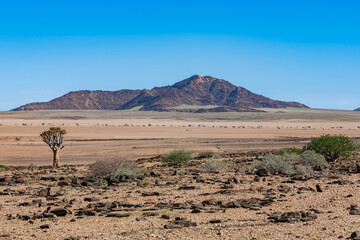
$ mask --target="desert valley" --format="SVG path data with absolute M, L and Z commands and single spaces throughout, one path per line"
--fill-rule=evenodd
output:
M 358 239 L 359 221 L 360 177 L 359 153 L 355 152 L 347 159 L 331 162 L 321 166 L 313 166 L 310 175 L 277 174 L 251 170 L 268 154 L 278 154 L 284 148 L 301 148 L 313 138 L 326 134 L 347 136 L 354 140 L 360 138 L 360 113 L 355 111 L 322 110 L 303 108 L 261 108 L 254 112 L 212 112 L 164 111 L 160 112 L 131 110 L 120 111 L 100 110 L 47 110 L 0 112 L 0 199 L 1 238 L 6 239 L 348 239 Z M 40 132 L 56 126 L 66 129 L 67 133 L 64 138 L 64 149 L 60 151 L 60 168 L 52 168 L 52 151 L 41 139 Z M 174 151 L 183 151 L 191 155 L 189 162 L 183 165 L 174 165 L 163 161 L 164 156 Z M 130 169 L 134 172 L 113 177 L 103 173 L 110 172 L 117 168 Z M 227 163 L 223 165 L 208 166 L 211 161 L 216 164 Z

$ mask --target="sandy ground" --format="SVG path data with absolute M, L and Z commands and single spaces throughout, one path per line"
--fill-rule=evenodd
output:
M 83 179 L 89 174 L 86 166 L 63 167 L 59 169 L 43 168 L 33 168 L 5 169 L 0 174 L 14 178 L 19 183 L 0 186 L 1 209 L 0 214 L 0 239 L 155 239 L 294 239 L 346 239 L 354 232 L 360 229 L 360 215 L 350 215 L 350 206 L 359 204 L 360 194 L 360 182 L 359 173 L 349 173 L 346 168 L 339 172 L 336 166 L 331 166 L 308 180 L 293 180 L 287 176 L 271 176 L 261 177 L 255 182 L 255 175 L 246 173 L 245 168 L 252 164 L 251 157 L 232 156 L 222 159 L 230 162 L 230 169 L 224 173 L 203 173 L 203 163 L 207 160 L 194 160 L 190 167 L 180 168 L 166 167 L 156 160 L 151 162 L 145 161 L 138 167 L 138 171 L 149 176 L 141 180 L 128 180 L 112 186 L 108 186 L 102 182 L 87 182 L 85 186 L 73 185 L 73 179 Z M 309 213 L 316 218 L 305 220 L 288 220 L 291 222 L 272 222 L 268 217 L 276 212 L 283 213 L 299 211 Z M 244 205 L 232 207 L 229 203 L 253 198 L 271 200 L 269 205 L 250 207 Z M 43 213 L 50 212 L 59 208 L 67 209 L 68 213 L 64 216 L 44 217 Z M 120 214 L 116 217 L 108 217 L 107 213 Z M 40 195 L 45 189 L 50 189 L 47 195 Z M 316 190 L 317 183 L 321 187 L 322 193 Z M 172 173 L 177 169 L 177 175 Z
M 360 215 L 350 215 L 350 205 L 360 205 L 360 176 L 353 167 L 359 164 L 359 155 L 354 156 L 351 162 L 344 165 L 334 164 L 315 174 L 312 178 L 304 180 L 294 180 L 289 176 L 268 176 L 257 178 L 246 170 L 266 151 L 295 146 L 301 147 L 313 137 L 325 134 L 340 134 L 360 139 L 360 113 L 347 111 L 316 110 L 272 109 L 265 113 L 222 113 L 200 114 L 175 113 L 83 111 L 0 112 L 0 164 L 7 166 L 25 166 L 0 169 L 0 239 L 203 239 L 348 239 L 353 232 L 360 230 Z M 200 151 L 212 151 L 222 155 L 222 160 L 229 161 L 230 167 L 226 173 L 204 173 L 204 159 L 194 160 L 189 167 L 181 168 L 166 167 L 157 159 L 144 159 L 136 169 L 146 178 L 139 180 L 130 180 L 110 186 L 103 182 L 86 180 L 89 175 L 88 164 L 100 160 L 149 158 L 170 152 L 175 149 L 190 151 L 194 156 Z M 38 135 L 52 126 L 59 126 L 66 129 L 68 133 L 65 137 L 65 147 L 60 154 L 62 164 L 72 164 L 56 169 L 44 166 L 51 164 L 51 151 Z M 298 211 L 315 214 L 315 218 L 284 222 L 273 222 L 268 218 L 277 212 L 284 213 Z M 246 201 L 253 198 L 271 201 L 269 205 L 264 205 L 228 207 L 229 203 Z M 68 211 L 65 217 L 44 217 L 46 213 L 61 207 Z M 257 158 L 250 154 L 239 154 L 254 151 L 260 154 Z M 108 213 L 121 213 L 116 217 L 107 217 Z M 323 192 L 316 191 L 317 183 Z M 86 184 L 78 185 L 78 180 Z M 84 198 L 94 198 L 89 201 Z
M 360 113 L 348 111 L 310 110 L 302 110 L 286 109 L 278 110 L 270 109 L 268 113 L 213 113 L 205 114 L 171 113 L 100 111 L 49 111 L 27 112 L 0 112 L 0 164 L 21 165 L 28 165 L 32 163 L 45 166 L 51 159 L 51 151 L 38 135 L 42 132 L 52 126 L 59 126 L 66 129 L 68 133 L 65 137 L 65 147 L 61 152 L 61 162 L 68 164 L 90 163 L 100 159 L 123 158 L 135 160 L 144 157 L 149 157 L 170 152 L 175 149 L 197 152 L 206 150 L 218 152 L 233 152 L 254 150 L 273 149 L 295 146 L 301 146 L 312 137 L 319 136 L 323 134 L 340 134 L 355 138 L 360 138 Z

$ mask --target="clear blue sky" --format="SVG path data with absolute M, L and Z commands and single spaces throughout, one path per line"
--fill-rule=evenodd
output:
M 148 88 L 172 84 L 194 74 L 207 75 L 224 79 L 262 95 L 281 100 L 298 101 L 315 108 L 347 109 L 352 110 L 360 106 L 360 1 L 339 0 L 335 1 L 310 0 L 216 1 L 162 1 L 60 0 L 0 0 L 0 110 L 8 110 L 29 102 L 47 101 L 73 90 L 108 90 Z

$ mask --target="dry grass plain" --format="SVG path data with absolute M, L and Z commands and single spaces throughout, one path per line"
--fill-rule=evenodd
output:
M 332 164 L 307 179 L 298 179 L 282 175 L 257 176 L 246 169 L 261 158 L 264 151 L 296 146 L 300 147 L 312 137 L 328 134 L 340 134 L 360 139 L 360 112 L 307 109 L 266 109 L 267 113 L 210 113 L 198 114 L 167 112 L 62 111 L 0 112 L 0 164 L 10 167 L 0 170 L 0 239 L 144 239 L 311 239 L 346 239 L 360 229 L 359 213 L 360 179 L 359 154 L 353 156 L 350 162 Z M 126 180 L 113 185 L 89 177 L 88 164 L 97 160 L 118 159 L 136 160 L 144 157 L 138 163 L 137 170 L 144 178 Z M 218 173 L 203 172 L 206 159 L 194 159 L 189 166 L 180 168 L 164 166 L 156 156 L 170 152 L 175 149 L 190 151 L 194 156 L 200 151 L 213 151 L 221 154 L 221 159 L 229 162 L 228 172 Z M 60 154 L 61 163 L 69 165 L 54 169 L 45 165 L 51 165 L 51 150 L 41 140 L 38 134 L 52 126 L 59 126 L 69 131 L 65 138 L 65 147 Z M 276 217 L 293 211 L 289 216 L 282 218 Z M 252 155 L 251 150 L 261 154 Z

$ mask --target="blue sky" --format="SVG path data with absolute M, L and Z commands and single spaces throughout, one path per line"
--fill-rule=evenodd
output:
M 311 1 L 303 0 L 281 1 L 155 1 L 97 1 L 93 0 L 79 1 L 1 0 L 0 5 L 0 110 L 8 110 L 29 102 L 47 101 L 73 90 L 108 90 L 148 88 L 172 84 L 194 74 L 209 75 L 227 80 L 238 86 L 242 86 L 256 93 L 280 100 L 298 101 L 315 108 L 345 109 L 352 110 L 360 106 L 360 1 Z

